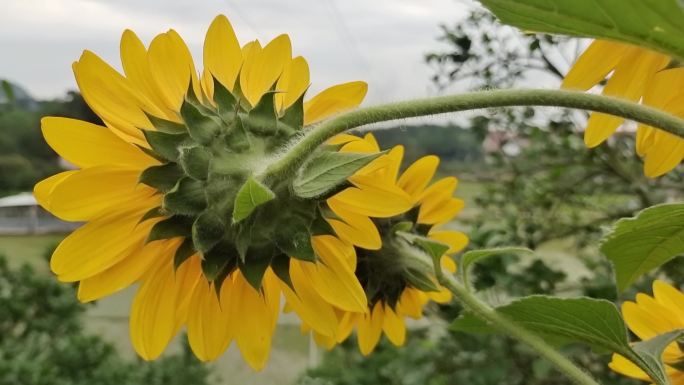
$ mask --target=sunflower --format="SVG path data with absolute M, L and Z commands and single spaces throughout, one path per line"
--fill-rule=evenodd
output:
M 289 37 L 282 34 L 263 46 L 256 40 L 241 47 L 227 18 L 219 15 L 208 29 L 204 45 L 204 70 L 198 74 L 186 44 L 173 29 L 159 35 L 146 47 L 132 31 L 124 31 L 121 41 L 122 75 L 89 50 L 72 67 L 84 100 L 103 121 L 104 126 L 66 118 L 50 117 L 42 119 L 42 131 L 49 146 L 79 169 L 60 173 L 38 183 L 33 192 L 41 205 L 62 220 L 87 222 L 61 242 L 49 263 L 60 282 L 79 282 L 78 297 L 83 302 L 97 300 L 138 282 L 139 287 L 130 312 L 130 338 L 137 353 L 147 361 L 158 357 L 181 328 L 186 327 L 191 348 L 200 360 L 214 360 L 235 340 L 247 364 L 258 370 L 266 365 L 283 293 L 292 307 L 321 335 L 337 335 L 337 317 L 325 318 L 325 309 L 364 313 L 369 308 L 364 290 L 355 275 L 356 254 L 350 244 L 334 235 L 334 229 L 320 219 L 325 197 L 303 199 L 292 194 L 293 175 L 280 180 L 260 180 L 259 173 L 282 154 L 305 127 L 360 104 L 368 90 L 364 81 L 335 85 L 304 101 L 310 78 L 306 59 L 292 56 Z M 360 187 L 361 194 L 340 195 L 349 209 L 365 217 L 397 215 L 411 205 L 406 195 L 371 184 Z M 368 169 L 380 170 L 390 163 L 380 152 L 363 165 Z M 369 207 L 366 199 L 370 196 L 378 206 Z
M 421 319 L 423 307 L 431 300 L 440 303 L 451 301 L 451 293 L 439 285 L 432 270 L 427 270 L 409 254 L 422 253 L 414 241 L 416 237 L 445 245 L 444 252 L 440 259 L 442 268 L 451 273 L 455 272 L 456 265 L 449 255 L 464 249 L 468 242 L 467 236 L 462 232 L 440 228 L 463 208 L 463 200 L 452 197 L 457 185 L 457 178 L 445 177 L 431 184 L 439 163 L 439 158 L 431 155 L 420 158 L 399 175 L 403 154 L 403 146 L 396 146 L 387 153 L 387 164 L 380 168 L 370 164 L 349 179 L 353 186 L 327 199 L 330 211 L 326 216 L 327 221 L 333 226 L 340 240 L 347 243 L 351 254 L 354 249 L 357 257 L 356 275 L 363 286 L 368 299 L 368 311 L 364 313 L 335 308 L 334 313 L 338 321 L 338 330 L 335 336 L 323 335 L 314 330 L 315 340 L 327 349 L 344 340 L 356 329 L 359 349 L 366 356 L 373 351 L 384 332 L 390 342 L 398 346 L 403 345 L 406 331 L 405 318 Z M 372 217 L 367 216 L 355 205 L 350 204 L 352 194 L 361 194 L 360 190 L 370 184 L 389 192 L 397 199 L 403 193 L 411 202 L 398 214 L 374 211 Z M 371 133 L 362 138 L 344 134 L 333 138 L 329 143 L 341 146 L 340 151 L 367 152 L 377 152 L 380 148 Z M 367 204 L 381 210 L 385 207 L 395 207 L 393 203 L 383 207 L 380 201 L 369 199 Z M 303 330 L 307 332 L 311 328 L 308 320 L 304 319 Z
M 684 116 L 684 110 L 680 109 L 684 86 L 681 68 L 667 68 L 671 61 L 669 56 L 639 47 L 610 41 L 595 40 L 578 59 L 563 80 L 562 88 L 587 90 L 602 82 L 608 74 L 612 73 L 603 90 L 603 94 L 641 102 L 646 105 L 662 109 L 678 116 Z M 684 141 L 677 136 L 640 123 L 637 130 L 637 153 L 645 159 L 644 171 L 645 175 L 652 178 L 660 176 L 670 171 L 678 165 L 684 157 Z M 623 122 L 623 118 L 601 113 L 592 113 L 585 131 L 585 142 L 588 147 L 595 147 L 610 137 Z
M 622 311 L 625 321 L 632 332 L 642 340 L 646 340 L 671 331 L 684 328 L 684 294 L 669 284 L 656 280 L 653 284 L 653 296 L 641 293 L 637 294 L 635 302 L 627 301 L 622 306 Z M 684 352 L 679 344 L 675 341 L 666 348 L 662 357 L 670 380 L 673 385 L 684 385 L 684 373 L 681 369 L 681 365 L 684 360 Z M 614 354 L 612 360 L 609 365 L 612 370 L 627 376 L 645 381 L 650 381 L 650 377 L 634 364 L 622 356 Z

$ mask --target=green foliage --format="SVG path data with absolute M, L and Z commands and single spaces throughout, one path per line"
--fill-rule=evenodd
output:
M 364 357 L 359 353 L 354 341 L 349 341 L 325 354 L 320 365 L 308 371 L 297 384 L 301 385 L 315 384 L 338 385 L 436 385 L 459 384 L 482 385 L 572 385 L 571 381 L 553 369 L 547 361 L 538 357 L 527 347 L 500 336 L 474 335 L 456 332 L 441 334 L 434 325 L 426 328 L 411 329 L 405 346 L 396 348 L 384 339 L 370 356 Z M 615 374 L 606 368 L 606 356 L 598 356 L 584 347 L 570 346 L 563 351 L 607 385 L 637 385 L 640 383 Z
M 505 254 L 513 254 L 517 255 L 524 254 L 533 254 L 533 251 L 529 249 L 516 247 L 503 247 L 499 248 L 485 249 L 467 251 L 460 259 L 460 266 L 461 276 L 464 284 L 468 287 L 468 275 L 472 265 L 478 262 L 493 256 Z
M 20 98 L 16 91 L 17 101 L 11 104 L 0 104 L 0 160 L 0 196 L 30 190 L 38 180 L 58 172 L 61 168 L 58 162 L 58 157 L 43 139 L 40 129 L 40 117 L 47 115 L 76 118 L 99 124 L 103 123 L 91 111 L 78 93 L 71 92 L 63 99 L 39 102 L 34 101 L 27 97 Z
M 600 248 L 604 255 L 613 262 L 618 288 L 622 292 L 638 278 L 645 273 L 662 265 L 680 254 L 684 253 L 684 204 L 663 204 L 648 208 L 640 212 L 633 218 L 620 219 L 606 236 Z
M 125 359 L 120 355 L 112 344 L 95 335 L 84 333 L 83 315 L 88 306 L 78 303 L 73 287 L 59 283 L 51 277 L 36 273 L 28 264 L 16 269 L 9 268 L 5 258 L 0 255 L 0 384 L 47 385 L 88 385 L 93 384 L 114 385 L 125 384 L 166 385 L 207 384 L 210 373 L 209 369 L 195 359 L 187 346 L 180 354 L 168 355 L 155 362 Z
M 515 26 L 524 30 L 586 37 L 605 38 L 622 41 L 664 52 L 679 58 L 684 58 L 684 27 L 681 22 L 684 16 L 680 0 L 659 0 L 655 1 L 633 0 L 479 0 L 505 23 Z

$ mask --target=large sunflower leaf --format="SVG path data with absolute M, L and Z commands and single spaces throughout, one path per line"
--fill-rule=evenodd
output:
M 651 377 L 657 385 L 669 385 L 665 370 L 660 357 L 665 346 L 680 336 L 680 334 L 670 334 L 637 344 L 632 348 L 629 343 L 627 329 L 617 308 L 612 302 L 585 297 L 579 298 L 562 298 L 537 295 L 522 298 L 496 309 L 498 313 L 548 341 L 563 344 L 578 342 L 586 344 L 597 350 L 608 350 L 622 355 L 632 361 Z M 474 333 L 491 333 L 496 331 L 492 326 L 471 314 L 465 314 L 452 323 L 452 330 Z
M 505 23 L 529 31 L 608 39 L 620 41 L 650 48 L 680 58 L 684 58 L 684 11 L 681 6 L 681 0 L 479 0 Z
M 600 250 L 613 263 L 615 272 L 618 289 L 623 290 L 643 274 L 662 265 L 678 255 L 684 253 L 684 203 L 677 203 L 652 206 L 640 212 L 634 218 L 625 218 L 616 222 L 612 230 L 604 237 Z

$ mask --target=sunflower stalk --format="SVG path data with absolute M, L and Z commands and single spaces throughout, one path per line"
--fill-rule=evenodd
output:
M 549 361 L 561 372 L 578 385 L 601 385 L 597 381 L 550 345 L 538 335 L 506 317 L 478 298 L 452 275 L 444 273 L 438 259 L 430 256 L 416 248 L 403 248 L 404 257 L 410 258 L 430 269 L 434 269 L 435 276 L 440 284 L 449 290 L 464 307 L 468 311 L 505 335 L 516 339 L 526 344 L 535 350 L 540 356 L 545 358 Z
M 536 89 L 524 90 L 491 90 L 472 92 L 455 95 L 411 100 L 357 109 L 340 115 L 312 128 L 276 161 L 266 168 L 261 179 L 278 178 L 290 174 L 305 162 L 308 156 L 319 146 L 336 135 L 355 128 L 370 124 L 400 119 L 487 108 L 526 106 L 540 106 L 572 108 L 610 114 L 651 126 L 684 138 L 684 120 L 661 110 L 619 98 L 576 91 Z

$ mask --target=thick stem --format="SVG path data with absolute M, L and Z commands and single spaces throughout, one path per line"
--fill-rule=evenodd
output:
M 558 90 L 529 89 L 527 90 L 496 90 L 472 92 L 457 95 L 414 100 L 357 109 L 329 120 L 311 129 L 279 159 L 267 168 L 263 176 L 268 178 L 287 175 L 301 165 L 310 153 L 317 147 L 333 136 L 351 129 L 369 124 L 406 118 L 494 107 L 529 106 L 550 106 L 580 109 L 611 114 L 655 127 L 684 138 L 684 120 L 660 110 L 640 104 L 617 98 L 574 91 Z

